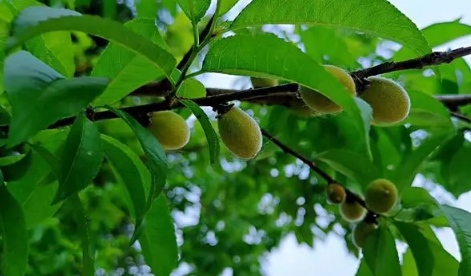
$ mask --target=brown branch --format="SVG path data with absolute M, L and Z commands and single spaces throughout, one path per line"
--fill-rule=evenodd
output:
M 433 52 L 429 54 L 409 60 L 397 62 L 389 62 L 383 63 L 373 67 L 361 70 L 356 71 L 351 73 L 351 75 L 357 78 L 362 79 L 367 77 L 391 72 L 398 71 L 408 70 L 413 69 L 421 69 L 428 66 L 438 65 L 446 63 L 450 63 L 454 60 L 461 57 L 466 56 L 471 54 L 471 46 L 456 49 L 449 51 L 437 52 Z
M 467 123 L 471 123 L 471 119 L 457 112 L 450 111 L 450 115 Z
M 298 159 L 308 166 L 319 175 L 329 183 L 327 184 L 336 183 L 343 186 L 346 192 L 348 198 L 357 202 L 366 209 L 368 210 L 365 203 L 363 199 L 356 194 L 347 189 L 346 187 L 331 177 L 321 169 L 317 166 L 315 162 L 308 159 L 299 153 L 295 151 L 288 146 L 284 144 L 264 129 L 261 129 L 263 135 L 277 146 L 286 153 Z

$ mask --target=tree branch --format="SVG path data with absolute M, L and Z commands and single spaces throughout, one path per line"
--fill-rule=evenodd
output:
M 288 146 L 284 144 L 264 129 L 261 129 L 263 135 L 277 146 L 286 153 L 298 159 L 308 166 L 320 176 L 328 182 L 328 184 L 335 183 L 343 186 L 345 190 L 348 197 L 353 200 L 357 202 L 366 209 L 368 210 L 365 203 L 363 199 L 356 194 L 347 189 L 346 187 L 331 177 L 321 169 L 317 166 L 315 162 L 308 159 L 299 153 L 295 151 Z
M 367 77 L 391 72 L 398 71 L 408 70 L 413 69 L 421 69 L 428 66 L 438 65 L 446 63 L 450 63 L 454 60 L 461 57 L 466 56 L 471 54 L 471 46 L 456 49 L 449 51 L 437 52 L 433 52 L 429 54 L 416 58 L 404 61 L 396 62 L 388 62 L 369 68 L 361 70 L 356 71 L 351 73 L 352 76 L 362 79 Z

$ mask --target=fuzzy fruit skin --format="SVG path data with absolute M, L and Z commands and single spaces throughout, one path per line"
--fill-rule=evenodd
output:
M 342 108 L 327 97 L 318 92 L 317 92 L 305 87 L 300 87 L 300 93 L 302 98 L 307 105 L 312 109 L 320 113 L 329 114 L 341 112 Z M 330 65 L 324 65 L 323 67 L 343 84 L 346 89 L 352 96 L 356 95 L 356 88 L 355 83 L 353 79 L 348 72 L 338 67 Z
M 161 111 L 157 112 L 153 112 L 151 116 L 151 123 L 147 129 L 154 135 L 165 150 L 177 150 L 182 148 L 188 143 L 190 136 L 190 130 L 184 118 L 177 114 L 171 111 Z
M 290 106 L 290 111 L 297 116 L 302 118 L 307 119 L 319 116 L 322 114 L 318 112 L 317 112 L 309 107 L 303 102 L 301 103 L 297 103 Z
M 405 119 L 409 114 L 411 105 L 409 96 L 405 90 L 400 85 L 393 81 L 382 77 L 375 77 L 367 78 L 371 82 L 367 89 L 360 96 L 360 98 L 367 102 L 372 107 L 373 113 L 373 119 L 374 123 L 382 123 L 391 124 L 398 123 Z
M 261 78 L 251 77 L 251 82 L 253 87 L 256 88 L 266 87 L 270 87 L 278 85 L 278 81 L 277 79 Z
M 365 202 L 367 207 L 374 212 L 380 214 L 386 213 L 392 209 L 396 203 L 398 197 L 398 193 L 397 189 L 393 183 L 388 180 L 384 179 L 377 179 L 369 184 L 366 189 L 365 194 Z
M 360 221 L 364 217 L 366 213 L 366 209 L 364 208 L 357 202 L 356 201 L 352 202 L 343 201 L 340 205 L 339 207 L 340 213 L 345 220 L 351 222 L 355 222 Z
M 364 221 L 362 221 L 358 223 L 353 231 L 353 241 L 356 246 L 360 248 L 363 248 L 365 242 L 368 237 L 377 229 L 377 225 L 373 223 L 369 223 Z
M 218 128 L 221 139 L 225 145 L 232 153 L 241 158 L 250 159 L 255 157 L 261 149 L 262 145 L 262 135 L 260 127 L 254 119 L 238 107 L 233 106 L 229 111 L 221 115 L 218 121 Z
M 344 188 L 340 185 L 336 183 L 332 183 L 328 185 L 326 189 L 327 197 L 328 201 L 332 204 L 338 204 L 342 203 L 345 199 L 346 197 L 346 193 Z

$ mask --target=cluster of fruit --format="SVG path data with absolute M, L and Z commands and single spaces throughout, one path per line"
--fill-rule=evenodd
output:
M 336 183 L 330 183 L 327 187 L 327 192 L 326 190 L 328 201 L 332 204 L 339 204 L 339 210 L 343 219 L 350 222 L 359 222 L 356 226 L 353 232 L 353 241 L 357 247 L 362 248 L 367 237 L 376 230 L 377 226 L 376 221 L 371 221 L 365 218 L 367 211 L 356 199 L 348 196 L 343 186 Z M 365 190 L 365 196 L 364 203 L 369 210 L 377 214 L 383 214 L 387 213 L 395 206 L 398 196 L 398 191 L 393 183 L 386 179 L 377 179 L 370 183 Z
M 232 105 L 229 110 L 218 116 L 218 128 L 221 139 L 225 145 L 232 153 L 241 158 L 248 159 L 255 157 L 262 147 L 262 135 L 260 127 L 254 119 L 238 107 Z M 158 111 L 151 114 L 151 123 L 148 128 L 150 132 L 154 135 L 165 150 L 177 150 L 182 148 L 188 143 L 190 136 L 190 130 L 184 118 L 177 114 L 171 111 Z

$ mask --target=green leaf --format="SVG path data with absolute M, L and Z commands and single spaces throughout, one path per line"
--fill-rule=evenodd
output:
M 328 27 L 338 27 L 361 32 L 371 35 L 382 37 L 402 44 L 412 49 L 418 54 L 425 54 L 431 51 L 430 47 L 420 31 L 414 23 L 400 11 L 387 1 L 381 0 L 356 0 L 342 1 L 320 0 L 315 1 L 305 0 L 254 0 L 245 8 L 233 22 L 231 29 L 243 28 L 253 26 L 260 26 L 266 24 L 288 24 L 321 25 Z
M 193 23 L 194 24 L 198 23 L 204 16 L 209 8 L 210 4 L 211 4 L 211 0 L 177 0 L 178 3 L 181 8 L 186 15 Z
M 106 107 L 116 114 L 128 124 L 131 128 L 137 137 L 146 155 L 149 159 L 147 165 L 149 169 L 153 176 L 153 180 L 154 182 L 152 186 L 153 187 L 151 193 L 155 198 L 160 194 L 162 190 L 165 185 L 166 179 L 167 174 L 168 164 L 167 158 L 165 152 L 162 147 L 159 143 L 157 139 L 146 129 L 142 126 L 132 117 L 128 114 L 120 110 Z
M 409 123 L 415 126 L 443 127 L 452 129 L 454 126 L 451 120 L 450 114 L 448 110 L 442 103 L 435 99 L 431 96 L 421 92 L 410 90 L 408 93 L 410 97 L 411 101 L 411 111 L 404 123 Z
M 138 18 L 146 18 L 155 19 L 157 16 L 158 8 L 159 10 L 158 2 L 154 0 L 137 0 L 135 2 L 137 13 Z
M 145 219 L 145 228 L 139 239 L 145 261 L 151 268 L 154 275 L 169 275 L 177 265 L 178 255 L 178 251 L 175 232 L 175 228 L 173 222 L 165 196 L 162 193 L 153 203 L 151 208 Z
M 210 120 L 206 114 L 197 104 L 190 100 L 180 100 L 181 103 L 191 110 L 200 123 L 205 133 L 209 148 L 210 163 L 213 165 L 215 164 L 219 155 L 220 148 L 219 141 L 217 134 L 211 124 Z
M 100 134 L 96 126 L 81 113 L 76 119 L 69 132 L 64 149 L 60 158 L 60 164 L 58 173 L 59 183 L 59 187 L 53 202 L 56 203 L 69 197 L 77 193 L 89 185 L 98 173 L 103 160 L 103 151 L 101 143 Z
M 442 205 L 441 209 L 448 219 L 449 223 L 455 234 L 457 239 L 460 250 L 461 256 L 461 262 L 459 267 L 458 276 L 466 276 L 471 275 L 471 213 L 464 210 L 447 205 Z
M 2 257 L 1 261 L 2 265 L 2 271 L 5 276 L 21 276 L 25 275 L 28 261 L 28 236 L 25 219 L 21 206 L 9 192 L 3 182 L 0 187 L 0 201 L 2 204 L 2 208 L 0 208 L 0 225 L 3 247 Z
M 66 80 L 58 73 L 37 59 L 29 53 L 24 51 L 21 51 L 7 58 L 5 68 L 5 88 L 11 105 L 13 114 L 9 132 L 8 146 L 12 146 L 17 145 L 58 120 L 65 117 L 70 117 L 86 107 L 89 103 L 105 89 L 107 82 L 105 78 L 84 77 Z
M 323 152 L 316 155 L 315 158 L 316 159 L 323 162 L 327 164 L 335 170 L 349 177 L 361 185 L 365 187 L 372 181 L 376 179 L 381 177 L 380 173 L 374 164 L 368 159 L 366 157 L 355 152 L 344 150 L 328 150 L 330 151 Z
M 239 0 L 219 0 L 218 3 L 220 5 L 219 10 L 219 15 L 223 15 L 227 13 Z
M 366 106 L 363 101 L 354 100 L 337 79 L 330 74 L 321 66 L 310 57 L 305 54 L 295 46 L 282 40 L 271 34 L 255 35 L 237 35 L 216 41 L 209 50 L 203 63 L 202 72 L 216 72 L 239 75 L 247 75 L 255 77 L 277 78 L 296 83 L 314 90 L 318 91 L 331 99 L 342 107 L 347 115 L 351 117 L 353 125 L 357 132 L 357 144 L 361 146 L 361 154 L 370 155 L 369 134 L 370 125 L 365 123 L 365 118 L 369 117 L 368 113 L 371 109 Z
M 447 174 L 446 183 L 442 184 L 446 189 L 456 197 L 471 190 L 471 185 L 470 181 L 471 177 L 471 171 L 468 164 L 471 164 L 471 145 L 467 142 L 449 159 L 443 160 L 443 165 L 446 169 Z
M 126 188 L 131 200 L 131 207 L 134 211 L 136 222 L 135 229 L 137 230 L 144 217 L 146 209 L 146 189 L 148 195 L 150 187 L 150 176 L 147 169 L 139 158 L 130 148 L 113 138 L 105 135 L 101 135 L 105 155 L 114 168 L 115 175 L 119 177 L 120 181 Z
M 356 276 L 375 276 L 371 271 L 366 262 L 364 258 L 363 258 L 360 263 L 359 267 L 357 271 Z
M 381 226 L 368 237 L 365 243 L 365 246 L 363 250 L 364 259 L 375 276 L 401 276 L 402 274 L 394 237 L 387 227 Z
M 105 49 L 97 61 L 92 72 L 92 76 L 100 76 L 109 78 L 111 80 L 103 94 L 94 101 L 93 106 L 100 106 L 114 103 L 132 92 L 138 88 L 150 82 L 163 76 L 162 72 L 154 66 L 152 62 L 121 45 L 116 43 L 110 43 Z M 138 19 L 127 22 L 124 26 L 146 38 L 151 38 L 154 43 L 164 48 L 165 43 L 155 25 L 155 21 L 150 19 Z
M 422 204 L 427 204 L 437 206 L 437 201 L 430 195 L 428 191 L 423 188 L 419 187 L 409 187 L 404 190 L 404 191 L 401 196 L 401 201 L 402 207 L 407 208 L 411 208 L 416 207 Z
M 421 166 L 436 149 L 440 145 L 444 142 L 450 137 L 450 133 L 447 131 L 445 132 L 435 133 L 430 135 L 430 136 L 421 142 L 420 146 L 413 151 L 408 152 L 403 158 L 403 161 L 396 170 L 392 172 L 393 174 L 388 178 L 395 184 L 397 188 L 400 193 L 406 188 L 410 186 Z
M 41 34 L 56 31 L 80 31 L 103 38 L 127 48 L 151 61 L 166 77 L 170 77 L 171 72 L 176 65 L 176 60 L 172 55 L 147 39 L 133 32 L 119 23 L 114 21 L 96 16 L 86 15 L 82 15 L 74 11 L 63 9 L 57 9 L 46 7 L 32 7 L 23 10 L 15 20 L 12 27 L 13 35 L 7 42 L 6 50 L 10 51 L 27 40 Z
M 3 94 L 4 90 L 4 66 L 5 54 L 4 50 L 5 44 L 9 34 L 9 27 L 8 23 L 0 19 L 0 94 Z
M 204 85 L 200 82 L 198 80 L 192 79 L 187 79 L 183 81 L 183 82 L 180 86 L 177 91 L 177 96 L 184 98 L 188 98 L 190 99 L 204 97 L 206 96 L 206 89 Z
M 434 257 L 429 246 L 429 242 L 428 241 L 421 232 L 417 229 L 415 225 L 396 221 L 395 225 L 399 231 L 405 239 L 411 250 L 416 264 L 419 276 L 431 276 L 433 272 L 434 262 Z
M 403 254 L 403 258 L 402 273 L 404 276 L 419 276 L 414 258 L 411 250 L 408 247 L 408 250 Z
M 94 263 L 95 255 L 91 241 L 88 219 L 87 219 L 85 211 L 78 194 L 75 194 L 70 197 L 70 203 L 72 204 L 77 225 L 77 229 L 80 236 L 82 249 L 83 261 L 82 275 L 87 276 L 94 276 L 95 274 Z

